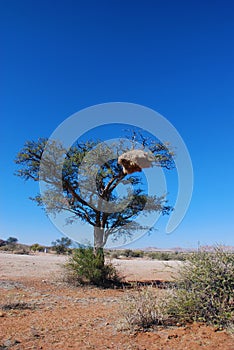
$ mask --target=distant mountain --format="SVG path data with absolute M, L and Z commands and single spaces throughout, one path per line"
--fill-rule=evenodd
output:
M 198 250 L 198 248 L 185 248 L 179 247 L 167 248 L 149 247 L 145 247 L 140 249 L 144 251 L 145 252 L 167 252 L 194 252 Z M 215 246 L 211 246 L 207 245 L 205 246 L 201 246 L 200 245 L 199 250 L 210 251 L 210 252 L 214 250 Z M 225 251 L 229 251 L 234 253 L 234 246 L 222 246 L 223 250 Z
M 166 252 L 164 251 L 169 252 L 174 252 L 176 251 L 181 252 L 185 250 L 182 248 L 165 248 L 151 247 L 148 247 L 140 249 L 143 250 L 145 252 Z

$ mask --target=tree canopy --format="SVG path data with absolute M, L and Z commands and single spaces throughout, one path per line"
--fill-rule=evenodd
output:
M 53 247 L 57 254 L 63 254 L 68 251 L 69 251 L 69 248 L 72 244 L 72 240 L 67 237 L 62 237 L 61 239 L 57 239 L 51 243 Z
M 7 244 L 11 245 L 15 245 L 18 241 L 19 240 L 15 237 L 11 237 L 11 235 L 6 241 Z
M 164 214 L 169 214 L 172 209 L 167 203 L 165 196 L 149 196 L 144 190 L 141 177 L 127 174 L 123 171 L 123 167 L 118 162 L 118 156 L 132 149 L 140 148 L 151 153 L 152 165 L 171 170 L 174 166 L 173 153 L 166 144 L 148 138 L 134 132 L 129 139 L 129 143 L 122 141 L 109 144 L 98 141 L 89 140 L 85 142 L 78 141 L 67 150 L 58 141 L 41 138 L 37 141 L 27 141 L 22 149 L 18 154 L 15 161 L 18 166 L 17 175 L 26 180 L 43 181 L 47 187 L 43 194 L 39 194 L 32 198 L 39 205 L 44 207 L 47 212 L 59 213 L 65 211 L 71 213 L 66 223 L 70 223 L 78 219 L 91 225 L 94 229 L 94 248 L 103 248 L 110 236 L 115 241 L 121 236 L 130 236 L 136 231 L 147 228 L 133 220 L 140 213 L 146 215 L 154 211 Z M 119 198 L 117 188 L 119 184 L 125 185 L 130 184 L 132 189 L 127 188 L 125 193 Z

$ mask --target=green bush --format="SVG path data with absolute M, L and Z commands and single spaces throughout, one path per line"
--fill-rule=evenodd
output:
M 216 247 L 213 252 L 207 252 L 203 251 L 191 254 L 188 258 L 189 262 L 184 264 L 181 268 L 180 273 L 180 278 L 178 282 L 178 288 L 174 290 L 174 294 L 170 304 L 170 314 L 183 322 L 200 321 L 209 324 L 217 325 L 221 327 L 225 327 L 234 321 L 234 253 L 226 252 L 220 247 Z
M 132 256 L 134 258 L 139 258 L 137 257 L 142 258 L 144 257 L 144 252 L 140 250 L 133 250 L 132 253 L 131 257 Z
M 41 244 L 36 243 L 32 245 L 31 245 L 30 249 L 34 252 L 43 252 L 45 248 L 46 247 L 39 245 Z
M 95 255 L 92 246 L 87 248 L 82 248 L 74 249 L 71 257 L 66 265 L 66 267 L 70 281 L 80 284 L 92 284 L 98 286 L 106 286 L 120 283 L 120 279 L 115 268 L 112 264 L 104 262 L 103 250 L 101 248 Z
M 234 254 L 226 251 L 220 247 L 216 247 L 213 252 L 208 252 L 202 251 L 186 255 L 188 260 L 180 267 L 179 277 L 172 286 L 162 292 L 160 299 L 152 290 L 145 290 L 141 291 L 135 296 L 130 296 L 125 305 L 123 314 L 125 322 L 129 328 L 137 327 L 145 328 L 155 324 L 169 325 L 184 324 L 191 322 L 203 322 L 207 324 L 218 326 L 220 329 L 224 328 L 233 327 L 234 317 Z
M 130 249 L 125 249 L 125 250 L 121 252 L 121 255 L 125 257 L 131 257 L 132 255 L 132 250 Z
M 160 260 L 164 261 L 168 261 L 172 259 L 171 258 L 170 254 L 166 252 L 162 252 L 161 255 L 161 256 Z

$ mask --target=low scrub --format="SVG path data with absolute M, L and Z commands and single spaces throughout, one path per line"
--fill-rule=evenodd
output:
M 30 249 L 26 245 L 16 244 L 8 244 L 0 247 L 0 251 L 2 251 L 11 252 L 11 253 L 23 255 L 23 254 L 28 255 L 30 253 Z

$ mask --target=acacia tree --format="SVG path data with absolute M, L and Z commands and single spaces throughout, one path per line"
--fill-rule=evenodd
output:
M 116 241 L 120 236 L 131 236 L 134 232 L 148 228 L 134 221 L 138 213 L 148 214 L 155 211 L 168 215 L 172 209 L 167 203 L 165 196 L 150 196 L 145 193 L 141 176 L 124 174 L 122 166 L 117 163 L 118 156 L 129 150 L 130 146 L 125 142 L 109 145 L 96 141 L 76 142 L 68 151 L 56 141 L 41 138 L 37 141 L 27 141 L 15 160 L 19 167 L 16 174 L 26 180 L 42 181 L 47 185 L 47 189 L 43 194 L 39 194 L 32 198 L 39 205 L 44 206 L 45 210 L 57 214 L 64 210 L 70 213 L 68 224 L 78 219 L 91 225 L 94 229 L 94 252 L 104 247 L 109 237 Z M 138 147 L 149 150 L 154 157 L 152 165 L 168 169 L 172 169 L 174 165 L 173 154 L 165 144 L 145 137 L 134 132 L 130 139 L 131 148 Z M 127 189 L 125 194 L 120 199 L 116 191 L 119 184 L 126 185 L 130 183 L 133 190 Z
M 63 254 L 67 252 L 69 252 L 69 248 L 72 244 L 72 240 L 67 237 L 62 237 L 61 239 L 57 239 L 51 243 L 53 247 L 57 254 Z
M 12 245 L 12 246 L 16 245 L 16 244 L 18 241 L 18 239 L 14 237 L 9 237 L 6 241 L 6 242 L 8 245 Z

